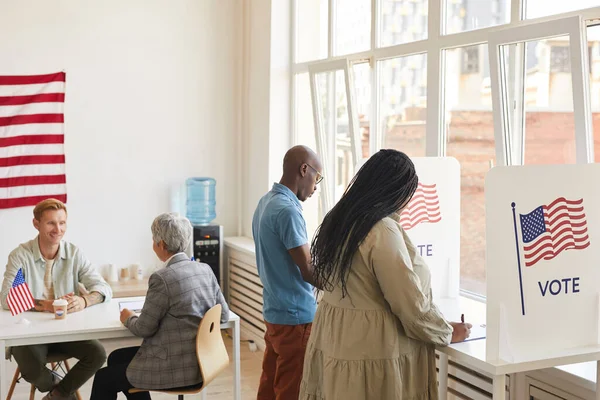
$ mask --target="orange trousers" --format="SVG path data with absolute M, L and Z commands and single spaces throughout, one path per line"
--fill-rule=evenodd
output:
M 257 400 L 298 400 L 300 385 L 302 378 L 305 352 L 312 325 L 312 323 L 299 325 L 283 325 L 266 323 L 265 341 L 266 347 L 263 360 L 262 371 L 258 393 Z

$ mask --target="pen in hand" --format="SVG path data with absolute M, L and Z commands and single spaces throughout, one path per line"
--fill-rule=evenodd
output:
M 464 323 L 464 314 L 461 314 L 461 323 Z

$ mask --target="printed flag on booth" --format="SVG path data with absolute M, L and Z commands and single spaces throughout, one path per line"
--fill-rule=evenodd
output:
M 65 72 L 44 75 L 0 76 L 0 209 L 28 206 L 37 204 L 41 200 L 52 197 L 67 202 L 66 187 L 64 141 L 64 124 Z
M 528 214 L 520 214 L 521 230 L 523 242 L 525 265 L 531 267 L 540 261 L 553 259 L 565 250 L 581 250 L 587 248 L 590 244 L 587 230 L 587 223 L 583 205 L 583 199 L 575 200 L 569 200 L 561 196 L 548 205 L 541 205 Z
M 7 295 L 7 301 L 10 311 L 13 316 L 29 310 L 34 307 L 34 300 L 30 290 L 24 278 L 22 270 L 20 268 Z
M 421 223 L 436 223 L 441 221 L 441 217 L 438 194 L 437 193 L 436 184 L 426 185 L 419 182 L 418 187 L 409 203 L 403 210 L 400 215 L 400 223 L 404 230 L 408 230 L 416 226 Z

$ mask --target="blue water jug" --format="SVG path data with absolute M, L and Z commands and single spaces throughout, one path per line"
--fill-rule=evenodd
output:
M 216 212 L 215 207 L 216 203 L 215 196 L 215 189 L 216 183 L 215 179 L 207 177 L 193 177 L 186 180 L 187 190 L 186 212 L 186 216 L 193 225 L 207 225 L 216 218 Z

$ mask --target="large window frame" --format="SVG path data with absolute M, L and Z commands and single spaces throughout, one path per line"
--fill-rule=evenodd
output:
M 309 65 L 309 74 L 313 112 L 313 118 L 315 129 L 317 151 L 320 156 L 325 167 L 324 174 L 326 178 L 322 183 L 321 204 L 323 210 L 329 210 L 333 207 L 335 195 L 335 137 L 329 137 L 328 131 L 336 129 L 336 122 L 334 116 L 328 119 L 333 123 L 332 127 L 325 127 L 325 119 L 321 112 L 324 107 L 319 103 L 323 100 L 318 88 L 317 75 L 322 74 L 328 74 L 328 80 L 335 94 L 335 73 L 339 71 L 344 73 L 344 88 L 348 118 L 348 124 L 351 147 L 352 165 L 356 165 L 359 160 L 359 148 L 360 144 L 358 115 L 354 99 L 352 69 L 347 59 L 333 61 L 328 61 Z M 325 101 L 331 103 L 328 108 L 331 112 L 335 112 L 335 100 L 329 96 Z
M 343 61 L 349 63 L 350 68 L 355 63 L 369 61 L 371 68 L 372 99 L 369 126 L 370 133 L 369 146 L 369 154 L 373 154 L 380 149 L 382 141 L 378 124 L 380 107 L 379 76 L 376 66 L 378 61 L 418 54 L 427 54 L 427 69 L 425 155 L 433 157 L 446 155 L 447 134 L 444 107 L 445 96 L 444 92 L 445 50 L 473 46 L 490 42 L 490 36 L 497 32 L 504 31 L 508 28 L 528 27 L 532 30 L 546 22 L 572 17 L 579 17 L 585 26 L 597 24 L 600 16 L 600 6 L 534 19 L 525 19 L 526 0 L 510 0 L 510 18 L 508 23 L 479 29 L 450 34 L 446 34 L 446 19 L 445 0 L 428 0 L 428 12 L 427 39 L 385 47 L 379 47 L 380 15 L 381 0 L 371 0 L 371 50 L 340 56 L 334 56 L 335 42 L 335 0 L 328 0 L 328 38 L 326 59 L 297 63 L 295 57 L 297 23 L 296 14 L 297 2 L 302 0 L 293 0 L 291 19 L 292 32 L 291 39 L 291 113 L 290 129 L 292 142 L 297 143 L 297 137 L 295 118 L 295 75 L 309 72 L 312 65 L 327 62 Z M 496 145 L 496 159 L 508 165 L 522 164 L 524 146 L 516 145 L 510 148 L 511 155 L 507 154 L 507 147 Z M 577 136 L 577 162 L 593 162 L 593 142 L 587 132 L 584 136 L 578 129 Z M 512 86 L 510 90 L 523 91 L 524 80 L 518 78 L 523 72 L 518 62 L 510 64 L 508 74 Z M 524 138 L 513 135 L 509 140 L 506 130 L 501 133 L 504 141 L 521 144 Z M 480 300 L 486 300 L 482 295 L 462 292 L 463 294 Z M 519 60 L 519 54 L 514 54 L 514 60 Z M 516 114 L 513 118 L 522 118 Z M 579 156 L 585 153 L 585 157 Z

